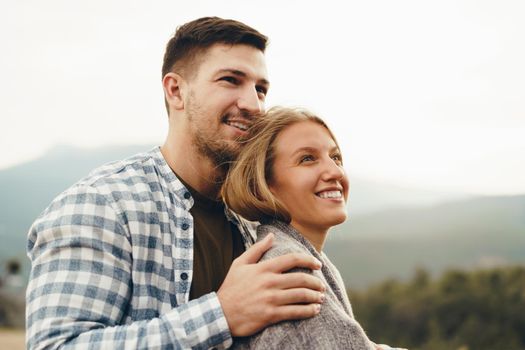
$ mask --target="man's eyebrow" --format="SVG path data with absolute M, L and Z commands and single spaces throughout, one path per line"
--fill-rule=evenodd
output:
M 241 77 L 245 78 L 249 76 L 244 72 L 237 69 L 224 68 L 226 69 L 221 69 L 216 73 L 219 74 L 224 74 L 226 73 Z M 259 78 L 258 83 L 268 86 L 270 85 L 269 81 L 265 79 L 260 79 Z

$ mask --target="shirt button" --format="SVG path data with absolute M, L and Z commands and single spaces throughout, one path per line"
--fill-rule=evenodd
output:
M 188 278 L 188 274 L 184 272 L 182 274 L 181 272 L 180 278 L 183 280 L 187 280 Z
M 189 199 L 191 196 L 192 195 L 188 192 L 186 192 L 185 191 L 184 196 L 185 199 Z
M 190 226 L 186 223 L 184 223 L 183 222 L 182 227 L 183 230 L 187 230 L 189 227 Z

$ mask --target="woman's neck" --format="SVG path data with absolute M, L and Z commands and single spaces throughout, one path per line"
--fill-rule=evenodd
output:
M 313 245 L 317 252 L 321 253 L 323 247 L 328 233 L 328 228 L 315 227 L 310 225 L 301 225 L 301 223 L 296 222 L 292 219 L 290 225 L 296 229 L 300 233 Z

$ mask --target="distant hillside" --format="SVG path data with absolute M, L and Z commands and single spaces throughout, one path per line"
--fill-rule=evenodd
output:
M 54 197 L 86 175 L 94 168 L 107 162 L 120 159 L 150 149 L 153 145 L 134 145 L 130 146 L 116 146 L 92 149 L 84 149 L 67 146 L 56 147 L 42 158 L 0 171 L 0 238 L 3 242 L 0 246 L 0 263 L 10 256 L 25 256 L 25 245 L 27 232 L 32 222 L 47 206 Z
M 407 207 L 411 208 L 416 207 L 427 207 L 446 202 L 472 198 L 472 196 L 460 193 L 452 193 L 421 189 L 409 188 L 366 180 L 349 174 L 350 184 L 349 207 L 350 216 L 354 217 L 386 210 Z
M 473 266 L 477 264 L 513 261 L 523 261 L 525 247 L 523 239 L 525 235 L 524 224 L 523 197 L 480 198 L 465 200 L 466 196 L 402 188 L 351 177 L 350 220 L 343 226 L 334 229 L 327 246 L 327 252 L 340 268 L 346 280 L 353 287 L 362 286 L 389 276 L 408 276 L 416 264 L 427 266 L 432 271 L 439 271 L 447 265 Z M 64 146 L 57 147 L 40 159 L 0 171 L 0 263 L 11 257 L 25 257 L 25 246 L 27 230 L 33 221 L 55 196 L 86 175 L 97 166 L 151 149 L 154 145 L 135 145 L 131 146 L 116 146 L 93 149 L 82 149 Z
M 490 267 L 516 263 L 525 264 L 525 196 L 479 198 L 449 203 L 423 208 L 391 210 L 364 216 L 352 218 L 332 231 L 325 249 L 327 254 L 340 269 L 348 286 L 357 288 L 392 277 L 406 278 L 411 275 L 415 267 L 423 267 L 435 273 L 439 273 L 450 267 L 474 268 L 481 267 Z

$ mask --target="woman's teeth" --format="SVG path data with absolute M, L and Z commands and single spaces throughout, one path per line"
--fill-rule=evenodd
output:
M 342 192 L 340 191 L 326 191 L 316 194 L 321 198 L 338 198 L 342 197 Z

